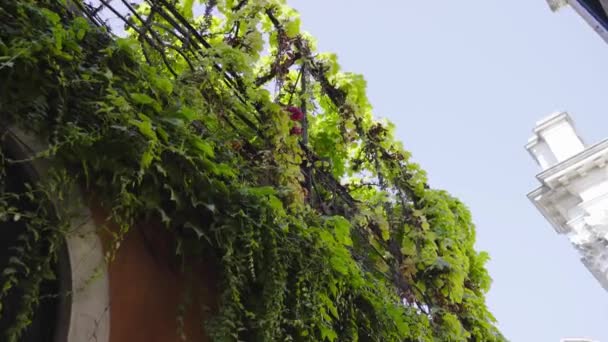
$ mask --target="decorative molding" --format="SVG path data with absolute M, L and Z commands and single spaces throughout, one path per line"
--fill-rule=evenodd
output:
M 546 199 L 552 191 L 546 187 L 541 187 L 528 194 L 527 198 L 528 197 L 545 218 L 548 222 L 549 221 L 558 234 L 565 234 L 569 233 L 570 229 L 567 225 L 562 224 L 563 220 L 552 204 L 545 203 Z
M 608 155 L 608 138 L 598 143 L 588 147 L 582 152 L 571 157 L 538 174 L 536 178 L 542 183 L 550 182 L 550 179 L 554 179 L 563 175 L 566 173 L 591 164 L 590 161 L 600 160 L 601 159 L 605 160 Z
M 606 290 L 608 290 L 608 192 L 606 185 L 608 178 L 608 172 L 605 161 L 608 156 L 608 138 L 583 150 L 542 171 L 535 177 L 542 185 L 527 196 L 559 234 L 567 234 L 571 243 L 579 252 L 583 263 Z M 563 125 L 563 120 L 572 123 L 567 114 L 560 113 L 540 122 L 534 130 L 534 136 L 539 136 L 543 134 L 543 129 L 553 129 L 555 123 Z M 573 132 L 578 135 L 572 126 L 554 134 L 565 134 L 566 138 L 562 142 L 561 148 L 573 150 L 580 147 L 579 142 L 573 139 Z M 538 160 L 544 158 L 543 153 L 547 154 L 553 152 L 545 149 L 534 151 L 533 157 Z M 562 135 L 552 135 L 553 140 L 558 142 Z M 534 139 L 530 139 L 530 143 L 534 143 Z M 566 144 L 576 144 L 573 147 Z

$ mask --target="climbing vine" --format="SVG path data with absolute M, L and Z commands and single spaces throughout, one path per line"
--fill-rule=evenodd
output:
M 28 323 L 43 278 L 48 276 L 70 216 L 55 210 L 65 189 L 79 187 L 109 210 L 109 219 L 121 227 L 114 237 L 115 247 L 136 222 L 153 219 L 163 223 L 177 238 L 175 254 L 184 260 L 202 256 L 217 263 L 222 290 L 217 311 L 205 324 L 213 341 L 504 341 L 484 303 L 490 280 L 484 265 L 488 255 L 474 250 L 475 232 L 468 208 L 446 192 L 429 188 L 425 174 L 394 137 L 392 124 L 374 119 L 362 76 L 341 71 L 335 55 L 316 52 L 314 39 L 300 29 L 299 15 L 282 0 L 199 0 L 146 0 L 141 2 L 101 0 L 88 3 L 77 0 L 0 0 L 0 120 L 3 127 L 18 127 L 48 144 L 45 150 L 32 157 L 50 163 L 52 178 L 17 191 L 4 186 L 0 197 L 0 221 L 26 221 L 24 236 L 1 276 L 0 304 L 12 290 L 23 294 L 14 323 L 2 340 L 17 341 Z M 125 34 L 115 35 L 116 24 L 104 21 L 108 16 L 123 23 Z M 21 161 L 4 157 L 2 169 Z M 18 205 L 26 197 L 30 205 Z

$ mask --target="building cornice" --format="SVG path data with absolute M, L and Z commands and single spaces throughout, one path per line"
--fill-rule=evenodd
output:
M 546 199 L 552 191 L 551 189 L 545 186 L 541 186 L 528 194 L 527 196 L 529 199 L 541 213 L 545 219 L 549 222 L 557 233 L 562 234 L 567 234 L 570 230 L 566 224 L 566 221 L 555 207 L 553 203 L 547 203 Z
M 553 126 L 557 123 L 561 121 L 568 121 L 571 126 L 574 127 L 573 122 L 570 118 L 566 112 L 555 112 L 549 116 L 537 122 L 535 127 L 533 131 L 535 134 L 539 134 L 540 132 L 545 130 Z
M 588 7 L 583 3 L 578 0 L 570 0 L 568 2 L 573 9 L 592 27 L 594 31 L 596 31 L 604 41 L 608 43 L 608 33 L 607 28 L 602 25 L 598 19 Z
M 608 138 L 598 143 L 589 147 L 583 151 L 565 160 L 538 174 L 536 178 L 542 183 L 545 184 L 551 180 L 557 179 L 569 174 L 571 171 L 575 171 L 583 166 L 592 164 L 592 167 L 604 166 L 603 165 L 606 161 L 605 155 L 608 156 Z

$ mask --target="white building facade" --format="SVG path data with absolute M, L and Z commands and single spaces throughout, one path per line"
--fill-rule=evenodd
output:
M 553 11 L 555 11 L 569 5 L 573 9 L 605 40 L 608 44 L 608 0 L 546 0 Z
M 595 277 L 604 289 L 608 291 L 608 139 L 592 145 L 585 144 L 578 134 L 569 115 L 563 111 L 552 115 L 537 123 L 532 136 L 525 147 L 540 166 L 542 170 L 536 177 L 541 185 L 537 189 L 528 194 L 528 197 L 559 234 L 566 235 L 572 244 L 580 253 L 582 262 Z

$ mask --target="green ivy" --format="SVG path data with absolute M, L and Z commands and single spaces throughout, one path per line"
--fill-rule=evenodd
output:
M 61 203 L 67 201 L 56 195 L 75 185 L 94 195 L 122 230 L 115 238 L 115 248 L 134 223 L 146 219 L 160 220 L 177 238 L 176 255 L 186 260 L 201 256 L 215 264 L 221 276 L 219 308 L 205 325 L 213 341 L 504 341 L 483 299 L 491 281 L 484 266 L 489 256 L 474 250 L 475 230 L 467 207 L 447 193 L 429 188 L 425 174 L 393 136 L 393 125 L 374 119 L 362 76 L 341 71 L 335 56 L 316 52 L 314 40 L 300 29 L 299 15 L 282 0 L 244 1 L 225 0 L 191 1 L 150 0 L 121 9 L 105 6 L 105 10 L 115 10 L 126 20 L 127 36 L 118 38 L 96 17 L 94 9 L 77 0 L 0 1 L 0 119 L 3 125 L 14 125 L 46 142 L 49 149 L 37 156 L 51 165 L 51 174 L 65 175 L 32 186 L 31 190 L 45 195 L 33 196 L 34 209 L 11 206 L 8 199 L 29 194 L 3 191 L 0 198 L 0 220 L 28 219 L 27 238 L 9 265 L 2 265 L 0 301 L 18 287 L 25 292 L 21 309 L 13 327 L 4 333 L 7 341 L 18 341 L 35 306 L 41 274 L 20 269 L 46 269 L 55 258 L 65 230 L 48 231 L 48 227 L 66 227 L 70 217 L 48 209 L 50 198 Z M 285 107 L 296 106 L 306 115 L 301 122 L 292 121 Z M 53 245 L 40 256 L 39 241 Z M 301 135 L 292 128 L 302 127 Z

